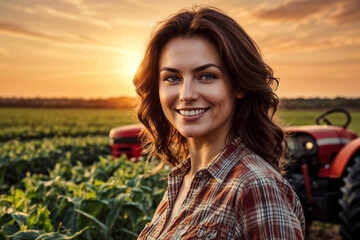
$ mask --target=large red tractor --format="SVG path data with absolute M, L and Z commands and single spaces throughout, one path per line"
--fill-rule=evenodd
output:
M 308 228 L 313 220 L 325 222 L 340 223 L 341 227 L 340 233 L 344 239 L 349 240 L 360 239 L 360 139 L 353 130 L 346 129 L 351 120 L 350 114 L 346 110 L 340 109 L 333 109 L 319 116 L 316 120 L 317 125 L 290 127 L 285 130 L 289 135 L 288 143 L 289 161 L 288 169 L 286 177 L 298 195 L 301 201 L 307 221 Z M 114 158 L 124 153 L 130 158 L 137 160 L 141 153 L 141 146 L 138 139 L 138 135 L 142 129 L 142 125 L 131 125 L 123 127 L 111 129 L 110 136 Z M 333 125 L 330 120 L 329 115 L 342 113 L 345 117 L 345 124 L 339 126 Z
M 289 153 L 289 166 L 287 178 L 298 195 L 302 203 L 308 226 L 313 219 L 325 222 L 341 223 L 341 228 L 340 233 L 344 239 L 360 239 L 360 139 L 353 130 L 346 129 L 351 120 L 350 114 L 346 110 L 340 109 L 333 109 L 319 116 L 316 120 L 317 125 L 307 126 L 289 127 L 286 130 L 289 135 L 288 147 Z M 343 125 L 339 126 L 333 125 L 330 120 L 331 115 L 340 113 L 344 114 L 346 121 Z

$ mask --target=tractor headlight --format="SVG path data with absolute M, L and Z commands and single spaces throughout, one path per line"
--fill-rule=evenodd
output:
M 305 147 L 307 151 L 311 151 L 314 147 L 314 144 L 310 141 L 309 141 L 305 143 Z
M 304 146 L 304 150 L 308 155 L 312 155 L 316 153 L 316 149 L 317 150 L 315 141 L 312 139 L 306 139 L 303 143 Z
M 312 136 L 305 134 L 295 134 L 291 136 L 291 137 L 288 141 L 288 149 L 290 154 L 295 157 L 307 156 L 316 154 L 317 150 L 317 145 L 315 140 Z

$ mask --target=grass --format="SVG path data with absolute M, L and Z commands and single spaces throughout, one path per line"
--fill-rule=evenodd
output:
M 323 222 L 314 221 L 311 226 L 311 228 L 309 234 L 306 238 L 306 240 L 340 240 L 342 239 L 339 233 L 340 227 L 340 225 L 338 224 L 325 223 Z

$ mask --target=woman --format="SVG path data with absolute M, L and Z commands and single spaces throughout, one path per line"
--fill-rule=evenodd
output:
M 284 132 L 272 120 L 278 104 L 278 99 L 271 86 L 277 86 L 278 82 L 269 66 L 264 63 L 256 45 L 240 26 L 231 18 L 217 9 L 206 7 L 201 8 L 181 11 L 160 24 L 155 30 L 146 49 L 145 56 L 134 78 L 134 84 L 140 99 L 138 110 L 138 117 L 145 127 L 142 138 L 149 156 L 158 158 L 161 162 L 155 172 L 159 170 L 167 163 L 174 167 L 169 174 L 167 191 L 159 205 L 151 222 L 146 225 L 138 239 L 302 239 L 304 235 L 304 218 L 300 203 L 295 193 L 281 175 L 284 163 L 280 160 L 283 153 Z

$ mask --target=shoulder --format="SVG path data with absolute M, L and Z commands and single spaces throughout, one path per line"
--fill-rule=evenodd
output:
M 237 192 L 236 201 L 236 209 L 237 231 L 249 234 L 264 234 L 263 239 L 269 239 L 266 237 L 271 235 L 271 229 L 281 229 L 281 232 L 287 232 L 295 234 L 295 236 L 299 236 L 303 235 L 305 221 L 302 210 L 301 204 L 296 194 L 284 177 L 283 177 L 269 164 L 259 156 L 253 153 L 249 152 L 249 154 L 245 155 L 229 173 L 229 179 L 236 182 L 239 187 Z
M 285 212 L 291 212 L 296 214 L 299 218 L 303 218 L 301 204 L 295 192 L 287 180 L 267 162 L 260 156 L 245 148 L 243 153 L 237 156 L 241 158 L 228 174 L 225 180 L 237 189 L 236 193 L 237 205 L 243 213 L 249 212 L 253 210 L 262 209 Z
M 251 202 L 254 204 L 263 200 L 272 201 L 270 200 L 279 201 L 294 206 L 298 204 L 298 199 L 294 191 L 286 179 L 260 156 L 248 150 L 247 154 L 243 155 L 241 159 L 232 169 L 229 173 L 226 179 L 232 183 L 232 185 L 237 185 L 238 192 L 237 193 L 237 197 L 242 201 Z
M 242 152 L 237 156 L 237 162 L 229 172 L 224 180 L 233 182 L 236 181 L 235 184 L 239 185 L 239 189 L 244 189 L 248 188 L 252 186 L 263 185 L 271 185 L 275 184 L 285 190 L 290 186 L 289 184 L 278 171 L 277 171 L 267 162 L 260 156 L 254 153 L 250 149 L 244 148 Z

